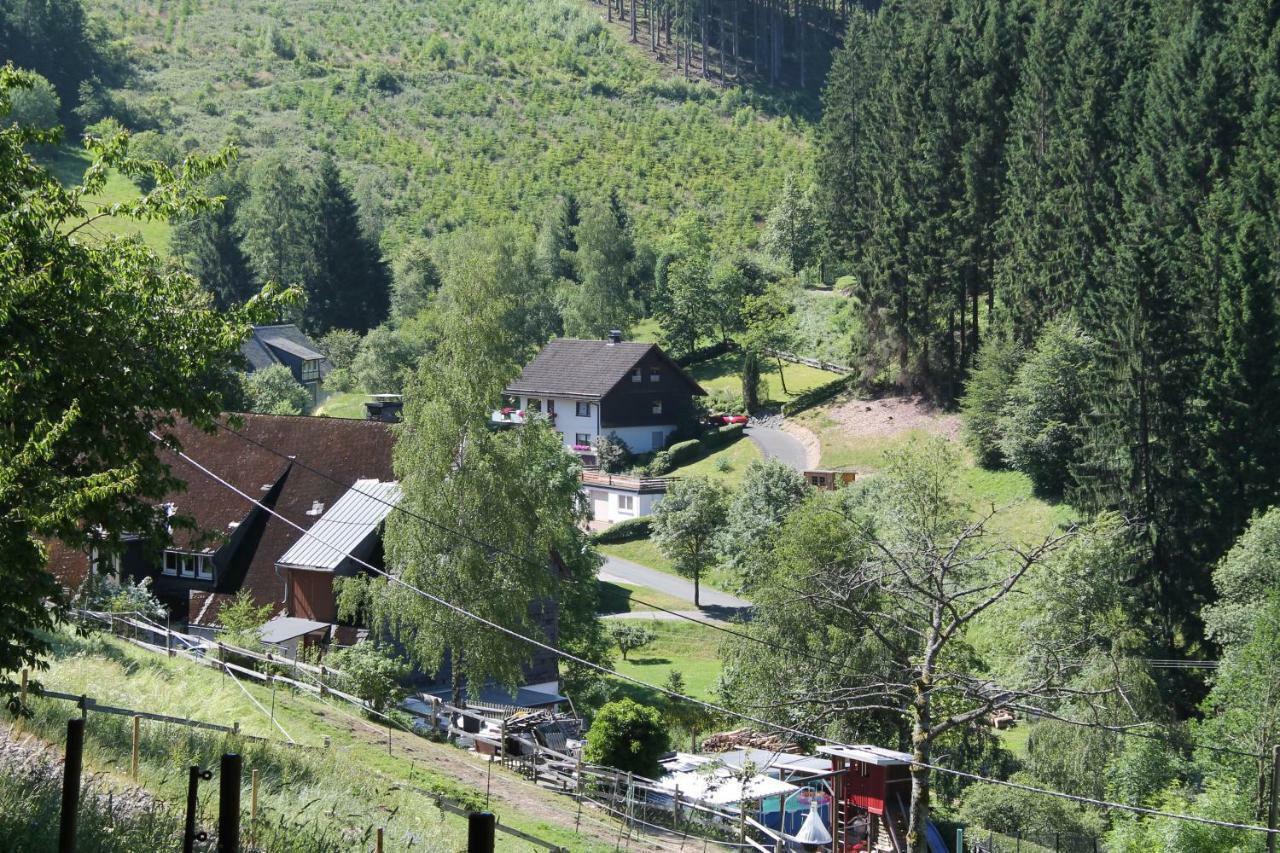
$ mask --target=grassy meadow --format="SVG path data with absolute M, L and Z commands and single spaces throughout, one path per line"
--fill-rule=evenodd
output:
M 83 230 L 92 238 L 104 239 L 114 235 L 137 235 L 150 247 L 163 256 L 169 251 L 171 228 L 168 222 L 159 220 L 143 221 L 125 217 L 109 216 L 96 221 Z M 91 159 L 84 151 L 69 147 L 37 151 L 36 160 L 48 169 L 64 186 L 79 185 Z M 116 172 L 111 172 L 101 193 L 84 196 L 84 206 L 91 215 L 122 201 L 137 197 L 141 193 L 132 180 Z

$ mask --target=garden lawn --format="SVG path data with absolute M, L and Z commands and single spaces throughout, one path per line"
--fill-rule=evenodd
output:
M 714 698 L 716 682 L 723 668 L 718 654 L 724 633 L 704 625 L 681 621 L 631 619 L 628 624 L 643 626 L 655 634 L 655 641 L 649 645 L 631 652 L 629 662 L 616 657 L 614 669 L 622 673 L 661 687 L 673 669 L 682 672 L 689 695 L 708 700 Z M 662 701 L 662 694 L 629 682 L 615 680 L 619 691 L 645 704 L 656 705 Z
M 674 575 L 678 574 L 670 560 L 662 553 L 656 542 L 649 538 L 645 538 L 620 543 L 602 544 L 595 547 L 603 553 L 627 560 Z
M 732 490 L 737 488 L 741 485 L 746 468 L 750 462 L 761 459 L 762 455 L 755 443 L 745 438 L 741 438 L 732 444 L 722 448 L 694 462 L 673 470 L 669 476 L 678 477 L 700 477 L 719 481 Z
M 839 378 L 840 374 L 820 370 L 804 365 L 783 362 L 787 391 L 783 390 L 777 359 L 763 359 L 760 364 L 762 381 L 761 398 L 765 403 L 774 405 L 788 402 L 806 391 Z M 729 352 L 719 356 L 691 365 L 687 369 L 691 376 L 709 393 L 727 393 L 740 397 L 742 392 L 740 375 L 741 355 L 736 352 Z
M 150 247 L 162 256 L 168 256 L 172 228 L 167 221 L 141 221 L 123 217 L 108 216 L 95 221 L 80 232 L 101 239 L 116 235 L 124 236 L 137 235 Z M 84 151 L 70 147 L 61 147 L 51 151 L 37 151 L 36 158 L 39 163 L 49 169 L 64 186 L 78 185 L 90 163 L 90 158 Z M 113 171 L 108 178 L 102 193 L 85 196 L 83 202 L 87 212 L 91 215 L 112 204 L 141 196 L 141 191 L 130 179 Z
M 351 392 L 339 392 L 329 394 L 323 397 L 313 412 L 314 415 L 350 419 L 363 419 L 367 416 L 364 404 L 369 398 L 367 394 Z

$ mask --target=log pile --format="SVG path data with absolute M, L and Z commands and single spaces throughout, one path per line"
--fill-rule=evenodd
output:
M 782 753 L 797 754 L 801 752 L 799 746 L 786 740 L 779 735 L 762 733 L 748 728 L 714 734 L 704 739 L 701 745 L 705 752 L 725 752 L 737 749 L 759 749 Z

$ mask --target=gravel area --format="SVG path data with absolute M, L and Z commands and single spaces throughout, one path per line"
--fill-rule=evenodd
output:
M 845 436 L 885 438 L 915 430 L 921 430 L 955 440 L 959 438 L 961 427 L 960 414 L 941 412 L 919 395 L 866 400 L 852 399 L 827 408 L 826 415 L 839 424 L 839 432 Z

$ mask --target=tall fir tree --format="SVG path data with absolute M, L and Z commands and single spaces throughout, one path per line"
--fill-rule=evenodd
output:
M 219 307 L 224 309 L 242 304 L 256 293 L 253 270 L 241 246 L 241 236 L 236 224 L 238 212 L 248 195 L 248 190 L 239 171 L 230 169 L 212 177 L 206 184 L 210 196 L 224 199 L 221 206 L 178 221 L 175 225 L 171 241 L 171 251 L 214 297 Z
M 307 301 L 302 318 L 308 330 L 318 334 L 336 326 L 364 332 L 385 320 L 389 306 L 389 287 L 388 274 L 377 247 L 366 239 L 360 227 L 359 211 L 351 192 L 344 182 L 336 162 L 331 156 L 325 156 L 308 186 L 306 207 L 313 218 L 309 236 L 312 256 L 311 274 L 306 281 Z

